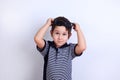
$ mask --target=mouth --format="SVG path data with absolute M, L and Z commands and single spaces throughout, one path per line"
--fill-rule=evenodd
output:
M 58 41 L 58 43 L 62 43 L 64 41 Z

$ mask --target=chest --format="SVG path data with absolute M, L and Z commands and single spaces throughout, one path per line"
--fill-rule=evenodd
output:
M 69 48 L 70 47 L 60 48 L 56 48 L 50 47 L 48 57 L 48 62 L 55 64 L 59 63 L 63 63 L 64 64 L 65 63 L 69 63 L 71 60 L 71 54 Z

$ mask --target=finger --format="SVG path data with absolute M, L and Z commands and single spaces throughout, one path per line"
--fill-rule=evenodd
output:
M 71 23 L 71 24 L 74 28 L 75 24 L 75 23 Z

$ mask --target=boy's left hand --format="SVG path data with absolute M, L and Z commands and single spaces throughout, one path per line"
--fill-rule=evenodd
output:
M 73 23 L 73 28 L 76 32 L 77 31 L 81 28 L 80 27 L 78 23 Z

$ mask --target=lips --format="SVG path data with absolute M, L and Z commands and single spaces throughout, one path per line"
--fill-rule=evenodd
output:
M 63 41 L 58 41 L 58 43 L 63 43 Z

